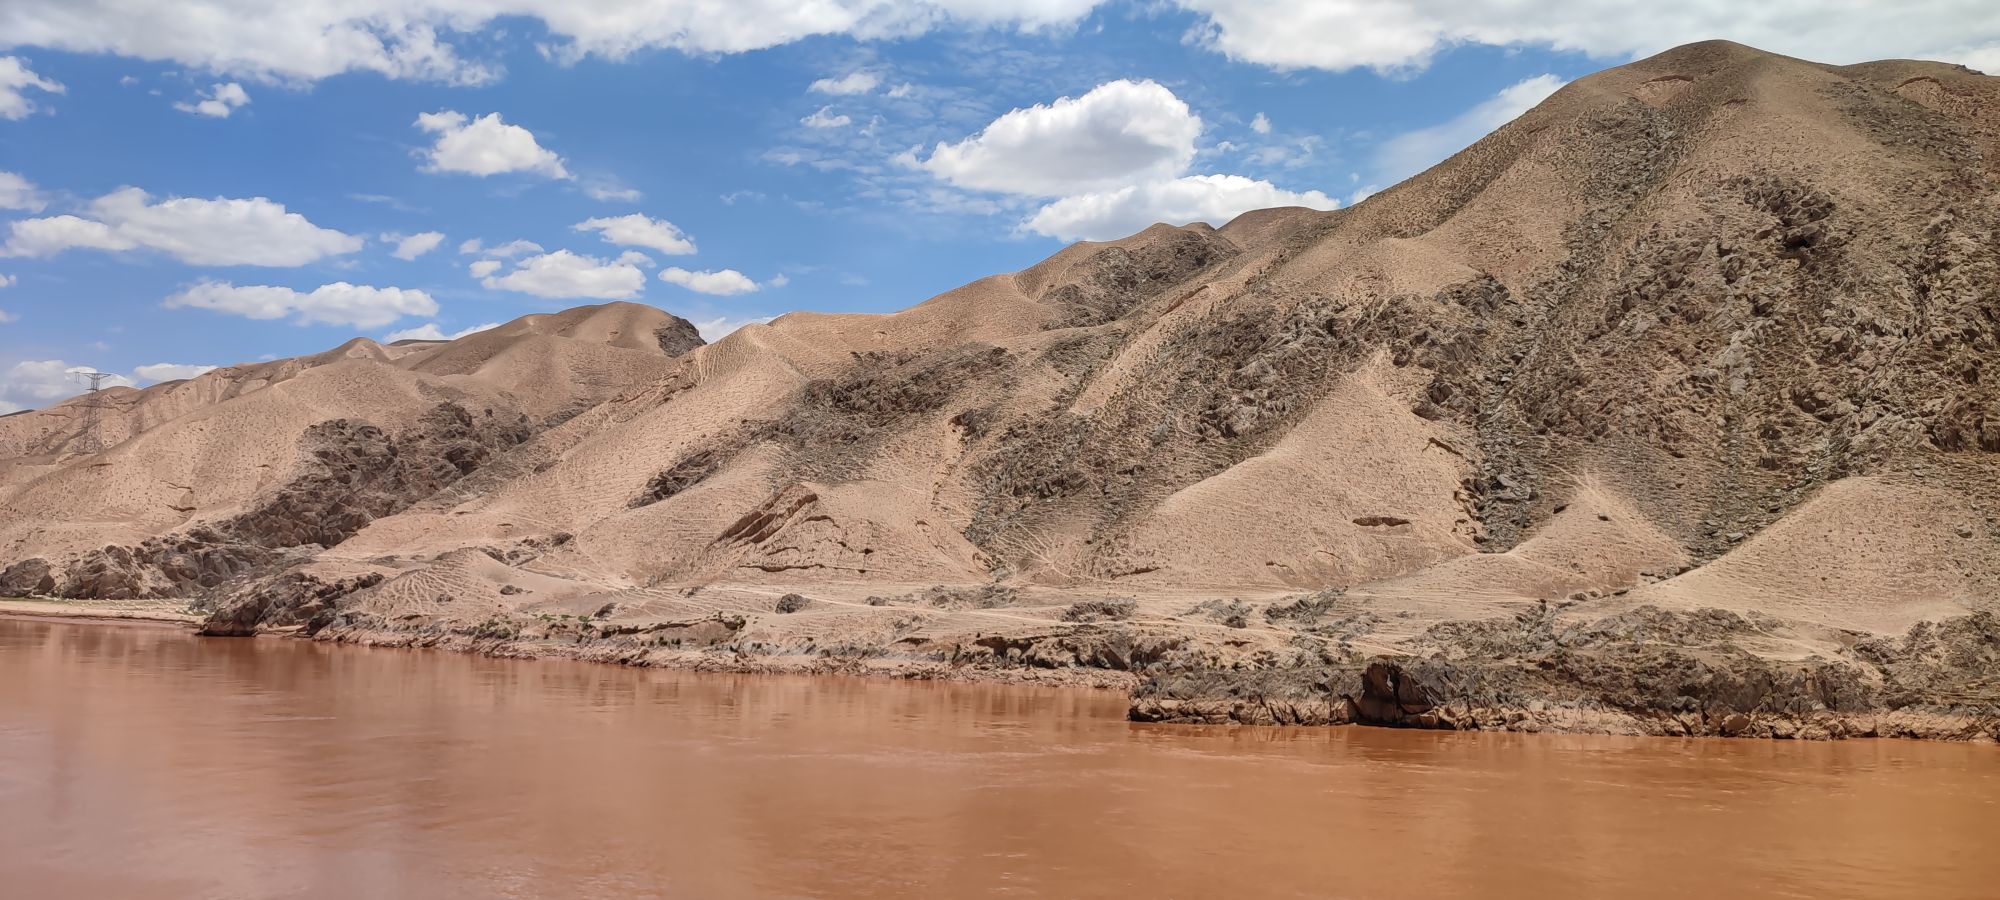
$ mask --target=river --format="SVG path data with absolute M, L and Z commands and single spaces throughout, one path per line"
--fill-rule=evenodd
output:
M 12 897 L 1455 897 L 1992 897 L 2000 887 L 2000 750 L 1987 746 L 1885 741 L 1810 743 L 1332 729 L 1184 728 L 1127 724 L 1123 696 L 1104 692 L 836 678 L 712 675 L 263 639 L 200 639 L 176 628 L 0 619 L 0 892 Z

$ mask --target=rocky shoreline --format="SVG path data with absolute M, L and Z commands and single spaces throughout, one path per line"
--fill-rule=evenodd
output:
M 1923 703 L 1894 707 L 1860 701 L 1833 708 L 1806 694 L 1762 693 L 1751 687 L 1756 702 L 1731 703 L 1717 696 L 1675 698 L 1655 705 L 1613 699 L 1574 682 L 1495 687 L 1509 675 L 1421 659 L 1372 662 L 1360 669 L 1276 670 L 1254 673 L 1202 673 L 1147 681 L 1134 690 L 1129 716 L 1135 721 L 1198 724 L 1304 725 L 1364 725 L 1444 730 L 1573 733 L 1668 737 L 1723 737 L 1816 740 L 1870 737 L 1989 742 L 2000 740 L 2000 708 Z M 1706 672 L 1718 683 L 1741 689 L 1759 680 L 1728 669 Z
M 375 647 L 427 648 L 513 659 L 558 659 L 714 673 L 838 675 L 1108 689 L 1128 692 L 1133 722 L 1211 725 L 1296 726 L 1360 725 L 1451 730 L 1820 740 L 1865 737 L 2000 742 L 2000 618 L 1986 612 L 1919 625 L 1900 638 L 1859 639 L 1839 655 L 1777 660 L 1747 652 L 1734 643 L 1751 629 L 1784 631 L 1779 622 L 1751 622 L 1721 609 L 1678 612 L 1643 607 L 1567 625 L 1553 609 L 1535 609 L 1506 619 L 1448 622 L 1428 629 L 1405 654 L 1358 654 L 1347 643 L 1308 633 L 1292 639 L 1290 652 L 1218 656 L 1214 646 L 1171 626 L 1128 622 L 1064 622 L 1015 634 L 905 640 L 884 647 L 756 640 L 745 617 L 721 614 L 684 621 L 588 624 L 559 620 L 403 623 L 348 611 L 294 627 L 235 628 L 219 613 L 203 633 L 227 635 L 266 634 Z M 185 611 L 90 610 L 95 604 L 0 600 L 0 612 L 70 618 L 148 618 L 191 626 Z

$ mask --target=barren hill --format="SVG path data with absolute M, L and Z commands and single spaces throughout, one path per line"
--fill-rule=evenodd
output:
M 0 591 L 200 593 L 219 608 L 214 631 L 301 623 L 322 636 L 527 648 L 684 665 L 1138 673 L 1140 718 L 1339 721 L 1700 733 L 1993 733 L 2000 662 L 2000 80 L 1928 61 L 1831 67 L 1709 41 L 1587 77 L 1432 170 L 1343 211 L 1280 209 L 1068 248 L 1029 270 L 980 280 L 892 316 L 795 313 L 677 356 L 662 315 L 623 305 L 534 318 L 443 345 L 349 345 L 320 357 L 235 369 L 110 398 L 101 453 L 77 445 L 77 402 L 0 423 Z

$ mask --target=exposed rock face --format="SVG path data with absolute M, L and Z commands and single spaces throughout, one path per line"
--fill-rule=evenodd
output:
M 297 570 L 237 587 L 214 604 L 214 610 L 198 632 L 210 636 L 251 636 L 262 626 L 306 625 L 309 631 L 323 627 L 333 616 L 335 601 L 354 591 L 375 586 L 383 580 L 377 573 L 327 581 Z
M 706 344 L 693 324 L 684 319 L 673 318 L 654 331 L 654 336 L 662 352 L 671 357 L 677 357 Z
M 376 518 L 394 513 L 445 488 L 533 434 L 524 417 L 485 411 L 477 415 L 449 401 L 431 408 L 416 424 L 393 435 L 365 423 L 335 419 L 307 429 L 299 450 L 309 461 L 298 477 L 280 487 L 254 509 L 226 520 L 198 525 L 184 533 L 150 539 L 135 546 L 108 546 L 81 556 L 59 584 L 44 560 L 23 561 L 0 575 L 0 586 L 20 593 L 41 592 L 76 598 L 115 599 L 180 596 L 196 598 L 215 609 L 202 633 L 217 635 L 249 634 L 259 624 L 286 625 L 303 623 L 340 596 L 379 581 L 379 576 L 327 583 L 285 567 L 309 560 L 318 549 L 336 546 Z
M 447 487 L 533 435 L 533 429 L 524 415 L 499 413 L 489 408 L 477 414 L 449 401 L 433 407 L 417 424 L 393 436 L 365 423 L 347 419 L 332 420 L 310 428 L 300 444 L 311 463 L 302 476 L 284 486 L 258 508 L 215 526 L 214 533 L 221 539 L 263 547 L 336 546 L 375 519 L 392 514 Z
M 39 557 L 16 562 L 0 572 L 0 596 L 24 596 L 52 594 L 55 590 L 57 582 L 47 561 Z
M 1152 678 L 1135 692 L 1131 715 L 1137 721 L 1237 722 L 1251 724 L 1367 724 L 1464 730 L 1589 731 L 1626 734 L 1818 738 L 1860 736 L 2000 739 L 2000 680 L 1994 677 L 2000 627 L 1989 613 L 1919 625 L 1901 640 L 1865 641 L 1849 659 L 1770 660 L 1742 650 L 1731 641 L 1758 632 L 1758 627 L 1725 610 L 1698 610 L 1687 615 L 1642 606 L 1629 613 L 1557 629 L 1545 615 L 1486 622 L 1458 622 L 1432 629 L 1433 656 L 1371 659 L 1365 663 L 1231 672 L 1168 673 Z

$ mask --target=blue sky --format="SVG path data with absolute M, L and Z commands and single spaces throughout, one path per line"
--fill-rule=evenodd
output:
M 1119 237 L 1155 220 L 1220 222 L 1242 210 L 1285 203 L 1343 206 L 1438 161 L 1580 75 L 1685 41 L 1718 36 L 1831 62 L 1920 55 L 2000 69 L 2000 15 L 1982 3 L 1850 4 L 1849 14 L 1798 28 L 1800 11 L 1703 2 L 1672 10 L 1504 3 L 1025 0 L 825 0 L 815 5 L 748 0 L 300 0 L 279 20 L 251 0 L 9 0 L 0 22 L 0 412 L 46 404 L 78 389 L 65 370 L 90 366 L 141 384 L 218 365 L 319 351 L 353 336 L 450 335 L 524 314 L 619 298 L 647 302 L 699 322 L 710 336 L 793 309 L 892 311 L 983 275 L 1025 267 L 1074 239 Z

